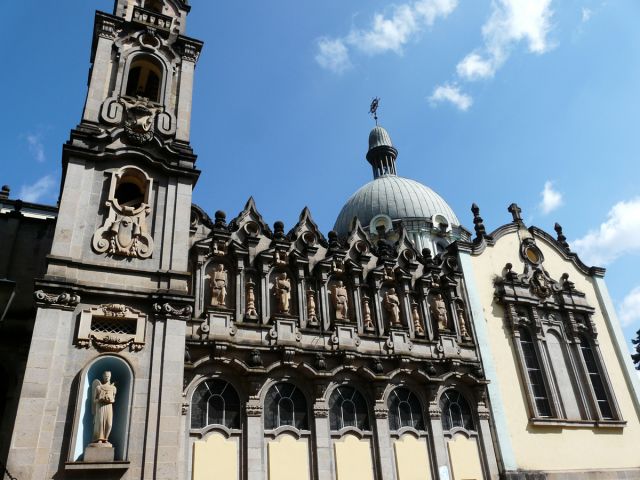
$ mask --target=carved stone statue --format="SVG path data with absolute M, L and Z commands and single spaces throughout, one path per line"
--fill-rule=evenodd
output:
M 210 280 L 211 298 L 210 304 L 213 306 L 226 306 L 227 288 L 227 273 L 224 268 L 224 264 L 217 264 Z
M 348 295 L 346 287 L 344 285 L 343 281 L 338 281 L 337 284 L 333 286 L 331 293 L 331 297 L 333 305 L 335 309 L 336 320 L 348 320 Z
M 436 293 L 431 299 L 430 304 L 431 315 L 436 321 L 440 330 L 447 330 L 449 329 L 447 317 L 447 310 L 445 301 L 440 293 Z
M 307 316 L 309 325 L 316 326 L 318 322 L 316 311 L 316 304 L 314 291 L 310 288 L 307 292 Z
M 93 428 L 92 443 L 96 443 L 105 444 L 105 446 L 111 446 L 108 440 L 113 424 L 113 407 L 117 390 L 115 384 L 111 383 L 111 372 L 105 371 L 102 376 L 102 380 L 95 379 L 92 384 L 92 402 Z
M 374 326 L 372 321 L 370 304 L 369 301 L 369 297 L 365 294 L 362 299 L 362 305 L 363 317 L 364 329 L 368 331 L 374 331 Z
M 398 296 L 394 288 L 390 288 L 385 294 L 383 301 L 383 306 L 389 313 L 392 326 L 393 325 L 400 325 L 400 301 Z
M 286 273 L 282 273 L 277 276 L 274 284 L 273 291 L 276 298 L 277 304 L 277 313 L 289 313 L 290 308 L 291 290 L 291 283 Z
M 464 309 L 461 304 L 457 304 L 456 309 L 458 320 L 460 331 L 460 335 L 465 338 L 469 337 L 466 325 L 465 315 L 464 313 Z
M 257 312 L 255 306 L 255 293 L 254 289 L 255 285 L 251 278 L 247 281 L 246 294 L 246 315 L 249 317 L 257 317 Z
M 412 318 L 414 326 L 415 333 L 421 336 L 425 334 L 420 317 L 420 314 L 418 310 L 418 305 L 415 301 L 411 305 Z

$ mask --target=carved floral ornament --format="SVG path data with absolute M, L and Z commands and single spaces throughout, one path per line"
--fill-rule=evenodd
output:
M 139 351 L 145 346 L 145 335 L 146 315 L 139 311 L 122 304 L 105 304 L 84 310 L 81 313 L 76 343 L 80 347 L 88 348 L 92 345 L 100 351 L 113 352 L 118 352 L 128 348 L 132 351 Z
M 63 309 L 74 309 L 79 303 L 81 299 L 80 296 L 72 292 L 70 293 L 66 292 L 58 293 L 47 293 L 42 290 L 39 290 L 33 293 L 37 303 L 41 305 Z
M 93 236 L 92 245 L 94 250 L 98 253 L 106 253 L 110 255 L 145 259 L 151 257 L 153 250 L 153 240 L 148 231 L 146 219 L 150 212 L 149 199 L 153 180 L 142 171 L 134 167 L 125 167 L 111 174 L 108 197 L 105 205 L 108 210 L 107 217 L 101 227 L 97 229 Z

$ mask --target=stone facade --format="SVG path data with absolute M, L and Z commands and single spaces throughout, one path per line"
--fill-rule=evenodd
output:
M 368 157 L 375 179 L 346 203 L 333 231 L 324 236 L 305 207 L 294 227 L 265 223 L 252 198 L 234 219 L 219 210 L 212 218 L 191 200 L 199 173 L 189 139 L 193 74 L 203 43 L 185 36 L 189 4 L 182 0 L 116 0 L 113 14 L 96 13 L 88 94 L 82 118 L 63 148 L 63 177 L 59 206 L 51 207 L 13 200 L 7 187 L 0 192 L 0 387 L 0 458 L 13 478 L 197 479 L 357 479 L 640 478 L 635 448 L 640 440 L 640 388 L 629 364 L 600 268 L 586 268 L 568 248 L 565 238 L 524 226 L 516 205 L 510 207 L 514 221 L 488 234 L 476 205 L 472 206 L 475 240 L 442 198 L 426 187 L 396 175 L 396 151 L 386 130 L 377 126 L 370 132 Z M 95 437 L 96 391 L 107 376 L 113 385 L 107 422 Z

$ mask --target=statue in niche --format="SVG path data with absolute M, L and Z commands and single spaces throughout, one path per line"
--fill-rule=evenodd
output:
M 117 391 L 115 384 L 111 382 L 111 371 L 105 371 L 102 376 L 102 380 L 96 379 L 92 382 L 92 402 L 93 428 L 92 443 L 99 444 L 110 447 L 111 445 L 108 440 L 113 424 L 113 405 L 115 402 L 115 398 Z
M 291 283 L 286 273 L 282 273 L 277 276 L 274 285 L 274 294 L 276 298 L 277 302 L 277 313 L 283 313 L 288 314 L 290 309 L 291 289 Z
M 223 264 L 217 264 L 210 280 L 211 296 L 210 304 L 213 306 L 226 306 L 227 286 L 227 271 L 225 271 Z
M 431 299 L 430 303 L 430 307 L 431 313 L 433 317 L 436 321 L 438 325 L 439 330 L 449 330 L 446 308 L 446 304 L 443 298 L 441 293 L 436 293 Z
M 316 326 L 318 322 L 316 311 L 316 304 L 314 291 L 311 289 L 307 289 L 307 316 L 309 325 Z
M 343 281 L 338 281 L 338 283 L 332 287 L 331 297 L 335 310 L 336 320 L 348 320 L 348 296 L 347 289 L 344 285 Z
M 412 318 L 416 334 L 421 336 L 425 333 L 423 328 L 418 309 L 418 305 L 415 301 L 411 305 Z
M 456 305 L 456 309 L 458 320 L 460 331 L 460 335 L 465 338 L 468 338 L 469 336 L 467 329 L 464 308 L 459 303 Z
M 400 301 L 398 296 L 394 288 L 390 288 L 385 294 L 383 301 L 383 305 L 386 311 L 388 311 L 390 316 L 392 326 L 393 325 L 400 325 Z
M 365 293 L 362 299 L 363 321 L 365 330 L 370 331 L 374 331 L 374 326 L 372 321 L 370 304 L 369 302 L 369 298 Z
M 277 250 L 275 251 L 274 252 L 274 260 L 276 264 L 281 265 L 286 265 L 287 263 L 287 252 L 285 251 Z
M 255 285 L 251 278 L 247 281 L 246 294 L 246 315 L 249 317 L 257 317 L 257 311 L 255 307 Z

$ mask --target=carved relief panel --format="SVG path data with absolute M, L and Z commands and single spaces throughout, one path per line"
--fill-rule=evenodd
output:
M 105 304 L 82 311 L 76 341 L 79 346 L 88 348 L 92 344 L 96 349 L 107 352 L 116 352 L 121 351 L 128 347 L 133 351 L 141 350 L 145 344 L 145 335 L 146 315 L 139 311 L 122 304 Z
M 150 196 L 153 180 L 142 171 L 134 167 L 125 167 L 111 174 L 107 200 L 105 204 L 108 210 L 106 219 L 103 224 L 93 235 L 92 246 L 97 253 L 106 253 L 113 256 L 134 257 L 144 259 L 151 257 L 153 250 L 153 240 L 148 230 L 147 219 L 151 211 L 150 202 Z

